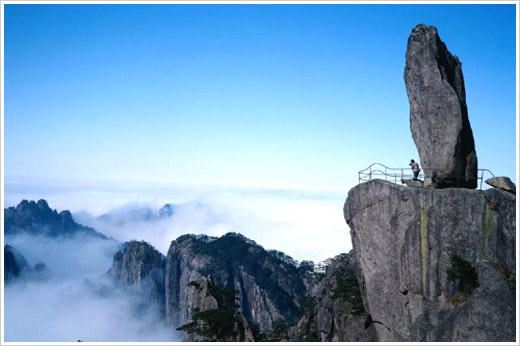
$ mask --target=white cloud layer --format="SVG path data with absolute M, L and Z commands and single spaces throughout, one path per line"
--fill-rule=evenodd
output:
M 58 210 L 67 209 L 72 211 L 77 222 L 94 227 L 98 231 L 121 241 L 135 239 L 148 241 L 165 255 L 171 241 L 186 233 L 203 234 L 219 236 L 229 232 L 238 232 L 252 239 L 266 248 L 282 251 L 298 260 L 320 261 L 351 249 L 349 230 L 343 218 L 343 206 L 347 191 L 280 190 L 249 187 L 240 187 L 194 184 L 147 183 L 128 185 L 109 184 L 84 187 L 43 189 L 34 187 L 30 189 L 8 184 L 6 188 L 6 206 L 15 205 L 22 199 L 32 199 L 45 198 L 51 207 Z M 174 204 L 174 213 L 171 218 L 153 218 L 146 220 L 138 218 L 146 213 L 158 214 L 158 210 L 166 203 Z M 109 213 L 112 217 L 110 221 L 98 219 L 100 215 Z
M 180 341 L 173 327 L 167 327 L 161 319 L 158 308 L 143 301 L 143 297 L 128 290 L 123 291 L 112 284 L 105 274 L 110 267 L 113 256 L 119 245 L 116 241 L 82 237 L 70 239 L 54 239 L 38 236 L 7 237 L 5 241 L 12 246 L 27 259 L 28 265 L 32 267 L 39 262 L 46 263 L 49 273 L 41 280 L 25 276 L 5 285 L 4 298 L 5 335 L 3 339 L 7 342 L 75 342 L 79 340 L 90 342 L 120 342 Z
M 12 182 L 6 184 L 5 207 L 17 205 L 22 199 L 46 199 L 52 209 L 71 210 L 77 222 L 91 226 L 115 240 L 80 238 L 64 240 L 30 236 L 7 237 L 3 240 L 17 249 L 32 267 L 39 262 L 44 262 L 49 270 L 46 280 L 21 281 L 7 285 L 4 293 L 5 311 L 5 341 L 35 342 L 116 341 L 129 342 L 180 341 L 173 327 L 166 327 L 154 307 L 136 312 L 136 306 L 142 306 L 142 298 L 114 287 L 105 276 L 120 242 L 134 239 L 148 241 L 165 255 L 171 241 L 186 233 L 220 236 L 228 232 L 239 232 L 266 248 L 282 251 L 299 261 L 310 260 L 317 262 L 350 250 L 349 232 L 341 213 L 346 193 L 335 191 L 283 190 L 186 184 L 165 184 L 124 186 L 110 185 L 84 187 L 80 186 L 29 186 Z M 159 216 L 159 210 L 167 202 L 174 208 L 171 216 Z

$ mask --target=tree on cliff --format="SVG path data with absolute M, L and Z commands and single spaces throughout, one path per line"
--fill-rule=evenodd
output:
M 193 314 L 191 322 L 183 325 L 176 329 L 192 334 L 196 334 L 202 336 L 207 341 L 230 341 L 239 339 L 243 339 L 244 330 L 239 326 L 242 326 L 240 315 L 238 308 L 240 307 L 236 302 L 238 291 L 230 287 L 220 284 L 208 286 L 208 291 L 209 295 L 213 296 L 217 302 L 218 306 L 216 309 L 211 309 L 202 311 L 198 311 Z

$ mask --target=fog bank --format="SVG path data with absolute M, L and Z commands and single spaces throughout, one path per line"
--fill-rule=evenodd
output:
M 118 341 L 135 342 L 143 341 L 178 341 L 173 327 L 168 328 L 164 323 L 157 307 L 143 301 L 143 297 L 127 289 L 115 287 L 105 274 L 110 267 L 113 255 L 120 245 L 115 241 L 84 237 L 64 238 L 49 238 L 38 236 L 6 237 L 5 241 L 13 247 L 26 258 L 28 266 L 32 268 L 37 262 L 44 262 L 47 267 L 47 273 L 42 279 L 29 275 L 26 269 L 20 277 L 5 285 L 4 299 L 5 335 L 5 342 L 76 342 L 78 339 L 84 341 L 113 342 Z

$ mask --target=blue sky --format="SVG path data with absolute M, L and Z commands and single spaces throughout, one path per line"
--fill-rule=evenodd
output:
M 73 181 L 83 179 L 129 181 L 189 181 L 224 184 L 348 189 L 357 183 L 357 172 L 375 161 L 394 167 L 406 167 L 411 157 L 418 157 L 409 128 L 409 106 L 403 77 L 407 37 L 417 23 L 435 25 L 449 50 L 461 58 L 466 84 L 468 108 L 480 167 L 516 179 L 515 5 L 302 5 L 76 5 L 5 5 L 5 95 L 5 176 L 7 181 L 24 177 Z

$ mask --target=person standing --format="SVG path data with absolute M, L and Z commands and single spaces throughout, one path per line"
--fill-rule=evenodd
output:
M 413 180 L 418 180 L 418 178 L 420 171 L 419 164 L 412 159 L 411 158 L 410 164 L 413 174 L 414 175 Z

